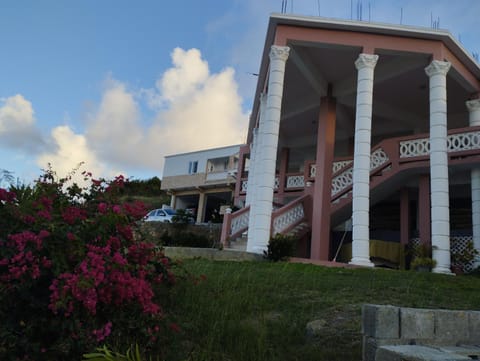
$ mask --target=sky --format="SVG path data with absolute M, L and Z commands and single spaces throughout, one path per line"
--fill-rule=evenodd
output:
M 22 182 L 32 182 L 50 165 L 62 177 L 83 162 L 82 170 L 93 172 L 94 176 L 111 178 L 120 173 L 136 180 L 162 176 L 164 156 L 173 154 L 241 143 L 245 142 L 249 115 L 251 110 L 259 67 L 269 15 L 281 12 L 283 2 L 287 13 L 343 19 L 356 19 L 361 15 L 356 9 L 361 2 L 363 21 L 431 27 L 432 19 L 439 20 L 440 28 L 447 29 L 471 52 L 480 52 L 480 29 L 478 23 L 480 0 L 282 0 L 136 0 L 41 0 L 0 0 L 0 170 L 8 170 Z

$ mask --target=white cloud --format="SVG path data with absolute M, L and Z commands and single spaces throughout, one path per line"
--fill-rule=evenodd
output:
M 109 178 L 122 173 L 113 169 L 105 163 L 99 160 L 96 154 L 92 150 L 85 135 L 80 134 L 76 134 L 67 126 L 58 126 L 53 129 L 51 133 L 51 142 L 54 147 L 53 152 L 45 152 L 38 156 L 37 163 L 42 169 L 47 169 L 49 164 L 59 177 L 64 177 L 77 167 L 81 162 L 83 164 L 75 175 L 73 180 L 80 184 L 84 185 L 82 173 L 80 172 L 84 170 L 92 173 L 94 177 L 105 177 Z
M 0 142 L 5 147 L 20 150 L 24 150 L 28 152 L 37 150 L 45 145 L 39 130 L 35 127 L 35 119 L 32 104 L 21 95 L 16 95 L 4 99 L 0 99 Z
M 36 140 L 36 144 L 44 144 L 43 148 L 30 148 L 30 153 L 36 157 L 37 165 L 44 169 L 50 164 L 59 176 L 63 177 L 73 170 L 81 162 L 85 163 L 82 169 L 90 171 L 97 177 L 110 177 L 120 173 L 115 171 L 120 169 L 130 171 L 147 170 L 161 175 L 165 155 L 214 147 L 241 143 L 244 139 L 248 121 L 247 116 L 242 110 L 242 100 L 238 93 L 234 70 L 230 68 L 211 74 L 206 60 L 202 59 L 200 51 L 196 49 L 184 50 L 177 47 L 172 53 L 172 67 L 166 70 L 156 82 L 156 89 L 142 90 L 143 97 L 136 99 L 136 93 L 128 89 L 127 85 L 110 77 L 106 81 L 101 100 L 97 108 L 87 116 L 85 134 L 76 134 L 68 124 L 52 128 L 50 136 L 43 139 L 36 130 L 36 123 L 32 104 L 20 95 L 5 99 L 0 110 L 0 139 L 16 139 L 10 143 L 24 148 L 29 146 L 24 142 L 28 139 Z M 154 115 L 145 127 L 146 120 L 142 118 L 142 106 L 144 101 L 155 106 Z
M 172 54 L 173 67 L 167 70 L 156 82 L 156 88 L 140 91 L 149 105 L 154 105 L 156 114 L 151 124 L 147 128 L 141 127 L 141 117 L 140 106 L 135 100 L 133 92 L 128 90 L 124 83 L 113 80 L 109 81 L 98 110 L 89 120 L 86 135 L 87 141 L 101 159 L 114 165 L 131 168 L 156 170 L 160 175 L 163 167 L 164 155 L 240 143 L 244 140 L 248 118 L 242 111 L 242 100 L 239 95 L 233 69 L 227 68 L 216 74 L 210 74 L 207 62 L 201 58 L 201 52 L 196 49 L 184 50 L 177 47 Z

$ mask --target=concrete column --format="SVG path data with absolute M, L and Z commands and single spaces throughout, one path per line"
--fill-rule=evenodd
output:
M 200 192 L 199 197 L 197 212 L 196 223 L 202 223 L 204 219 L 205 208 L 206 204 L 205 202 L 206 196 L 204 192 Z
M 251 206 L 250 211 L 249 217 L 248 234 L 252 234 L 256 226 L 256 217 L 253 216 L 252 208 L 254 207 L 251 205 L 256 203 L 256 194 L 257 190 L 256 179 L 258 178 L 260 159 L 260 154 L 262 149 L 262 145 L 261 143 L 262 139 L 259 134 L 259 129 L 258 127 L 254 129 L 253 137 L 254 136 L 253 156 L 251 153 L 250 163 L 249 174 L 248 186 L 247 191 L 247 197 L 250 192 L 250 197 L 247 204 Z M 267 104 L 267 94 L 263 92 L 260 96 L 260 109 L 259 124 L 264 122 Z M 252 176 L 253 184 L 250 184 L 250 168 L 252 171 Z
M 259 161 L 257 164 L 256 177 L 255 202 L 251 204 L 250 213 L 250 219 L 255 219 L 254 229 L 249 229 L 247 251 L 262 254 L 267 249 L 270 236 L 271 217 L 275 177 L 277 151 L 283 91 L 284 76 L 286 61 L 288 57 L 290 48 L 286 47 L 272 45 L 270 52 L 270 67 L 268 85 L 268 91 L 267 104 L 264 117 L 259 124 L 259 134 L 261 150 L 258 154 Z
M 471 170 L 471 189 L 472 211 L 472 227 L 473 241 L 475 249 L 480 252 L 480 166 Z M 480 126 L 480 99 L 475 99 L 466 102 L 467 107 L 469 111 L 469 122 L 470 126 Z M 476 267 L 480 266 L 480 262 L 477 257 L 475 264 Z
M 373 89 L 374 69 L 378 59 L 378 55 L 368 54 L 360 54 L 355 63 L 358 73 L 355 128 L 354 147 L 353 182 L 352 223 L 352 236 L 353 240 L 352 247 L 352 257 L 351 264 L 373 267 L 373 263 L 370 261 L 369 248 L 369 214 L 370 170 L 371 138 L 372 107 L 373 101 Z
M 424 245 L 431 246 L 431 216 L 430 193 L 430 177 L 427 175 L 422 175 L 419 177 L 418 188 L 418 212 L 417 219 L 420 242 Z
M 410 235 L 410 223 L 409 200 L 409 192 L 407 188 L 402 189 L 400 196 L 400 238 L 401 244 L 405 246 L 409 243 Z
M 426 73 L 429 77 L 430 101 L 430 171 L 431 193 L 431 219 L 432 249 L 433 258 L 438 263 L 432 272 L 451 274 L 450 265 L 451 261 L 450 256 L 450 234 L 449 201 L 448 165 L 447 142 L 447 99 L 446 76 L 451 64 L 448 62 L 433 60 L 429 66 L 425 68 Z
M 255 178 L 256 152 L 258 140 L 258 128 L 253 129 L 253 134 L 252 143 L 250 147 L 250 158 L 248 174 L 248 179 L 247 192 L 246 196 L 245 205 L 247 206 L 251 204 L 254 198 L 255 182 Z
M 173 209 L 175 209 L 176 205 L 176 196 L 177 195 L 173 194 L 172 193 L 170 203 L 170 207 Z
M 334 156 L 336 117 L 336 100 L 330 97 L 325 97 L 321 99 L 318 123 L 316 160 L 316 176 L 314 184 L 314 190 L 312 220 L 312 228 L 310 258 L 320 260 L 329 260 L 330 252 L 330 227 L 331 205 L 332 173 L 332 165 Z
M 282 148 L 280 154 L 280 158 L 279 181 L 279 186 L 277 194 L 278 202 L 283 203 L 285 194 L 286 184 L 286 178 L 288 170 L 289 158 L 289 148 Z

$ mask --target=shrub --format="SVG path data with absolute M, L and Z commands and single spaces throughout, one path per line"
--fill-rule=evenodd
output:
M 296 244 L 295 238 L 287 235 L 277 234 L 269 240 L 267 251 L 264 251 L 264 257 L 272 261 L 279 261 L 286 260 L 290 257 L 294 255 Z
M 163 305 L 167 300 L 169 288 L 175 283 L 174 264 L 156 247 L 137 230 L 136 223 L 146 213 L 141 203 L 117 203 L 126 179 L 119 175 L 112 181 L 93 179 L 90 173 L 83 173 L 85 180 L 91 185 L 83 188 L 71 182 L 71 176 L 60 180 L 50 168 L 33 185 L 0 189 L 0 320 L 0 359 L 5 360 L 69 360 L 105 342 L 138 343 L 146 350 L 160 349 L 170 330 L 167 312 Z

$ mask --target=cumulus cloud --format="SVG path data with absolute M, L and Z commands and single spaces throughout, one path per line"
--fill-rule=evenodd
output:
M 82 170 L 87 170 L 96 176 L 111 177 L 120 173 L 115 171 L 102 162 L 92 150 L 88 143 L 87 138 L 81 134 L 76 134 L 67 126 L 57 126 L 51 132 L 51 137 L 50 141 L 54 149 L 50 152 L 45 152 L 38 156 L 37 163 L 42 169 L 46 169 L 49 163 L 54 171 L 61 177 L 65 176 L 68 174 L 81 163 L 83 163 Z M 78 173 L 75 180 L 80 183 L 83 177 Z
M 238 93 L 234 70 L 227 68 L 217 73 L 210 73 L 208 64 L 197 49 L 184 50 L 177 47 L 172 53 L 172 67 L 168 69 L 155 81 L 155 88 L 140 92 L 129 89 L 125 83 L 110 77 L 106 80 L 100 103 L 84 120 L 86 128 L 83 134 L 76 133 L 67 124 L 53 128 L 48 136 L 42 138 L 37 130 L 32 104 L 20 95 L 4 99 L 0 112 L 0 138 L 3 144 L 8 140 L 12 146 L 30 147 L 25 142 L 44 144 L 44 148 L 29 148 L 36 157 L 38 165 L 43 168 L 50 164 L 59 176 L 65 176 L 81 162 L 85 163 L 84 169 L 90 171 L 96 176 L 110 177 L 116 174 L 139 171 L 147 171 L 161 175 L 165 155 L 241 143 L 244 139 L 248 121 L 247 116 L 242 110 L 242 100 Z M 152 106 L 153 114 L 150 119 L 144 119 L 142 108 Z
M 18 93 L 17 95 L 2 99 L 0 99 L 0 141 L 3 146 L 9 148 L 29 152 L 36 151 L 45 146 L 42 136 L 38 128 L 36 128 L 35 122 L 34 111 L 31 103 Z
M 202 59 L 200 51 L 196 49 L 184 50 L 177 47 L 172 53 L 172 67 L 164 72 L 156 82 L 156 88 L 141 91 L 143 98 L 155 111 L 155 115 L 148 127 L 141 126 L 141 106 L 135 100 L 135 93 L 129 90 L 126 85 L 116 80 L 109 80 L 97 112 L 90 117 L 86 134 L 87 141 L 101 159 L 118 166 L 122 166 L 132 169 L 151 169 L 161 173 L 163 166 L 163 156 L 171 154 L 240 143 L 244 140 L 247 123 L 247 115 L 242 112 L 242 100 L 239 95 L 233 69 L 227 68 L 218 73 L 211 74 L 207 62 Z

